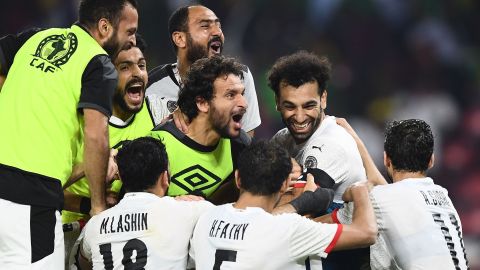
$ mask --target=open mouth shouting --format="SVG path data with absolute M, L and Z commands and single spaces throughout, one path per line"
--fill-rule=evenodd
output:
M 223 42 L 220 37 L 216 36 L 211 39 L 208 44 L 209 54 L 210 55 L 216 55 L 221 54 L 221 53 L 223 50 Z
M 127 84 L 125 94 L 127 98 L 129 104 L 133 106 L 137 106 L 142 104 L 144 96 L 145 84 L 142 80 L 138 79 L 134 79 Z
M 237 130 L 241 129 L 242 126 L 241 121 L 246 111 L 244 110 L 246 109 L 243 109 L 233 113 L 232 116 L 232 120 L 234 124 L 234 128 Z

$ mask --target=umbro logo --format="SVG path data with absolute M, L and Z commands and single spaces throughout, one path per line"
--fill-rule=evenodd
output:
M 179 187 L 188 193 L 190 193 L 195 190 L 203 191 L 212 187 L 220 183 L 222 179 L 200 165 L 198 164 L 187 168 L 177 173 L 171 177 L 171 183 Z

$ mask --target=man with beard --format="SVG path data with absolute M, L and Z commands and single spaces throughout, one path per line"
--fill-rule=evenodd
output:
M 112 149 L 109 170 L 107 178 L 109 182 L 115 178 L 117 172 L 116 165 L 114 158 L 117 149 L 121 147 L 125 141 L 131 140 L 146 135 L 152 130 L 155 125 L 155 120 L 158 122 L 169 114 L 165 103 L 161 100 L 155 101 L 157 111 L 151 111 L 149 106 L 151 101 L 144 99 L 145 89 L 148 79 L 146 63 L 144 55 L 146 45 L 143 39 L 138 35 L 136 35 L 136 45 L 127 50 L 121 50 L 113 61 L 118 74 L 118 84 L 113 99 L 112 110 L 112 115 L 109 120 L 109 142 Z M 87 179 L 84 177 L 82 150 L 79 150 L 75 164 L 75 171 L 64 188 L 65 202 L 64 210 L 62 212 L 62 223 L 69 224 L 73 222 L 86 219 L 90 210 L 90 191 Z M 79 229 L 65 232 L 65 244 L 66 258 L 69 258 L 69 254 L 72 246 L 80 233 Z M 116 195 L 119 191 L 121 185 L 120 181 L 117 180 L 112 183 L 108 195 L 109 203 L 116 203 Z M 71 225 L 66 225 L 67 230 Z M 78 149 L 83 149 L 82 145 Z
M 371 190 L 370 195 L 378 225 L 378 234 L 376 243 L 370 247 L 370 253 L 371 269 L 469 269 L 462 233 L 462 225 L 458 214 L 445 188 L 435 184 L 431 178 L 427 176 L 428 170 L 434 166 L 434 138 L 430 126 L 422 120 L 412 119 L 391 122 L 386 126 L 384 145 L 384 163 L 388 175 L 393 183 L 388 185 L 376 167 L 361 139 L 344 119 L 337 119 L 337 123 L 344 127 L 354 137 L 362 157 L 369 179 L 377 178 L 378 185 Z M 319 218 L 323 222 L 349 224 L 352 219 L 352 212 L 356 206 L 348 202 L 344 208 L 335 211 L 330 215 Z
M 168 107 L 171 113 L 177 108 L 177 104 L 178 94 L 188 70 L 193 63 L 199 59 L 221 54 L 223 49 L 224 37 L 219 20 L 213 11 L 203 6 L 195 5 L 191 6 L 185 6 L 178 9 L 171 15 L 168 26 L 170 36 L 177 58 L 177 63 L 163 65 L 155 68 L 149 72 L 150 81 L 147 87 L 147 96 L 155 95 L 168 100 Z M 245 89 L 245 98 L 249 106 L 242 120 L 242 128 L 252 136 L 255 128 L 259 126 L 261 122 L 253 78 L 247 66 L 242 66 Z M 189 130 L 183 121 L 178 121 L 183 124 L 176 124 L 184 131 Z M 176 123 L 178 119 L 183 120 L 182 114 L 177 113 L 180 117 L 175 117 Z
M 71 174 L 73 160 L 77 153 L 77 145 L 84 140 L 85 172 L 90 182 L 91 192 L 91 214 L 96 214 L 106 209 L 105 194 L 105 181 L 109 151 L 107 121 L 111 113 L 111 99 L 117 80 L 117 74 L 107 54 L 114 55 L 121 49 L 135 45 L 135 34 L 138 22 L 137 5 L 136 0 L 112 0 L 108 1 L 82 0 L 79 6 L 79 22 L 68 28 L 34 29 L 15 35 L 9 35 L 0 39 L 0 75 L 7 77 L 0 93 L 0 121 L 2 125 L 0 136 L 0 214 L 6 218 L 0 226 L 0 269 L 63 269 L 63 235 L 60 218 L 63 201 L 62 186 Z
M 329 211 L 343 206 L 342 196 L 347 187 L 356 182 L 367 179 L 361 158 L 353 138 L 342 128 L 336 124 L 335 117 L 326 115 L 325 111 L 327 104 L 327 83 L 330 78 L 331 65 L 326 57 L 320 58 L 311 53 L 301 51 L 278 59 L 269 72 L 269 85 L 275 93 L 276 103 L 276 109 L 280 112 L 282 119 L 286 126 L 271 139 L 284 146 L 303 168 L 314 175 L 316 183 L 323 187 L 333 188 L 336 193 Z M 332 253 L 324 263 L 328 264 L 335 260 L 336 267 L 330 269 L 359 269 L 358 265 L 368 261 L 368 249 L 355 255 L 356 251 L 348 251 L 349 261 L 344 258 L 336 259 L 338 255 Z
M 166 146 L 167 152 L 170 158 L 171 182 L 167 195 L 174 196 L 188 194 L 202 195 L 216 203 L 232 201 L 236 198 L 231 192 L 235 190 L 232 179 L 234 170 L 236 166 L 236 158 L 240 151 L 250 142 L 250 138 L 242 129 L 241 121 L 247 109 L 247 104 L 244 96 L 245 88 L 242 82 L 243 75 L 242 66 L 233 59 L 216 55 L 209 58 L 204 58 L 197 61 L 192 65 L 185 79 L 179 94 L 178 104 L 182 112 L 186 114 L 191 121 L 187 133 L 181 132 L 172 121 L 156 127 L 152 132 L 151 136 L 160 139 Z

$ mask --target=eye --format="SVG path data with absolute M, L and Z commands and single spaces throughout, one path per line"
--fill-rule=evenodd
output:
M 146 70 L 146 63 L 139 63 L 138 65 L 139 69 L 144 70 Z
M 128 67 L 130 66 L 126 65 L 123 64 L 119 66 L 119 70 L 122 71 L 126 71 L 130 68 Z

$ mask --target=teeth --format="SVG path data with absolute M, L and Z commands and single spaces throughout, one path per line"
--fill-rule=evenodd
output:
M 306 123 L 302 124 L 293 124 L 295 128 L 297 128 L 301 129 L 306 128 L 309 124 L 310 123 Z

